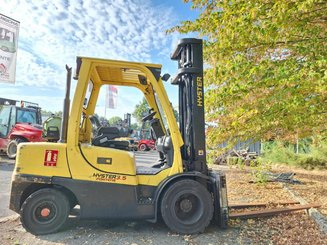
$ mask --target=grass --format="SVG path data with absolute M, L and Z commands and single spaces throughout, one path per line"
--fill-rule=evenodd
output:
M 274 142 L 264 143 L 264 151 L 260 159 L 265 162 L 280 163 L 289 165 L 298 166 L 307 169 L 327 169 L 327 141 L 322 141 L 318 144 L 312 145 L 314 144 L 307 145 L 305 151 L 299 151 L 302 153 L 295 153 L 294 149 L 294 145 L 288 144 L 281 142 Z

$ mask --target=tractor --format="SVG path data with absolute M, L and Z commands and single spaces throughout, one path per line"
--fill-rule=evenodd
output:
M 0 152 L 6 153 L 9 159 L 15 159 L 18 145 L 23 142 L 31 142 L 54 141 L 59 140 L 59 128 L 53 125 L 58 125 L 58 119 L 61 124 L 60 118 L 53 116 L 47 119 L 45 124 L 42 126 L 41 108 L 35 103 L 24 101 L 19 101 L 0 98 L 0 103 L 1 107 L 0 112 Z M 15 105 L 20 102 L 19 106 Z

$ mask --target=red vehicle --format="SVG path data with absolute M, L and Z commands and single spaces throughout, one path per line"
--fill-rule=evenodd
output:
M 155 142 L 156 142 L 153 138 L 149 129 L 142 129 L 141 132 L 141 138 L 138 142 L 138 150 L 141 151 L 146 151 L 157 148 L 155 146 Z
M 141 151 L 145 151 L 153 149 L 155 149 L 155 141 L 151 139 L 150 140 L 148 139 L 141 139 L 140 141 L 139 139 L 138 146 L 138 150 Z
M 42 132 L 43 134 L 42 125 L 41 110 L 37 104 L 25 101 L 21 101 L 21 106 L 16 106 L 17 101 L 4 99 L 0 98 L 0 103 L 0 152 L 5 152 L 9 158 L 13 159 L 16 157 L 17 145 L 22 142 L 37 142 L 44 141 L 44 138 L 42 138 Z

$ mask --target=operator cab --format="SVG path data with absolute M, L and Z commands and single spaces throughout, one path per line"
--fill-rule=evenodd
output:
M 80 126 L 79 143 L 84 146 L 88 144 L 94 147 L 108 148 L 108 152 L 119 151 L 126 151 L 134 157 L 136 175 L 153 175 L 173 165 L 173 145 L 164 111 L 156 92 L 151 83 L 147 81 L 145 76 L 141 71 L 126 69 L 117 69 L 112 66 L 107 74 L 113 76 L 105 78 L 109 83 L 91 77 L 85 95 Z M 133 125 L 138 124 L 138 128 L 141 129 L 141 124 L 147 123 L 151 133 L 151 137 L 156 143 L 156 149 L 152 151 L 139 152 L 134 150 L 138 147 L 132 144 L 136 141 L 132 136 L 131 121 L 133 121 Z M 144 99 L 147 103 L 146 108 L 150 108 L 141 120 L 130 115 L 135 109 L 137 104 Z M 123 112 L 130 117 L 115 121 L 114 119 L 120 118 Z M 104 73 L 94 77 L 99 78 L 105 74 Z M 117 81 L 120 79 L 126 79 L 126 81 Z M 108 124 L 103 122 L 109 120 Z
M 16 123 L 26 123 L 34 125 L 40 125 L 42 124 L 41 119 L 41 115 L 39 107 L 34 107 L 30 106 L 24 107 L 20 107 L 13 105 L 4 105 L 0 110 L 0 137 L 7 137 L 10 131 Z

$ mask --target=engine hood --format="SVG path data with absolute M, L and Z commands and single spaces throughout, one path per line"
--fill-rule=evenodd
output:
M 41 132 L 42 134 L 42 127 L 41 125 L 25 123 L 16 123 L 15 127 L 14 125 L 15 130 L 29 131 L 34 132 Z

